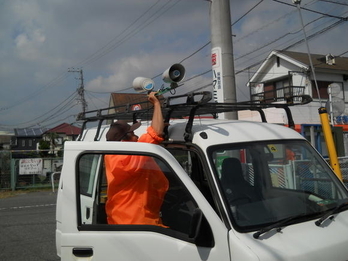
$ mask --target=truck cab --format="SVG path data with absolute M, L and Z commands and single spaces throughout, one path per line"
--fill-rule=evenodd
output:
M 107 142 L 104 138 L 109 126 L 101 123 L 107 119 L 148 119 L 148 112 L 132 111 L 103 116 L 99 110 L 97 116 L 89 117 L 83 116 L 84 122 L 99 121 L 98 127 L 84 128 L 78 141 L 65 143 L 64 162 L 58 192 L 56 242 L 58 255 L 64 260 L 270 260 L 346 260 L 348 256 L 348 191 L 319 153 L 299 134 L 291 128 L 263 122 L 250 122 L 216 119 L 216 113 L 247 109 L 261 110 L 271 105 L 220 104 L 207 102 L 206 92 L 201 99 L 198 103 L 190 96 L 185 104 L 164 104 L 163 109 L 168 127 L 165 132 L 165 141 L 160 145 L 135 142 Z M 165 196 L 160 215 L 165 226 L 141 225 L 111 225 L 107 223 L 105 209 L 107 186 L 103 156 L 110 155 L 131 155 L 135 157 L 148 157 L 154 160 L 169 181 L 169 188 Z M 149 123 L 143 122 L 142 127 L 137 130 L 137 135 L 144 133 Z M 214 116 L 207 119 L 209 113 Z

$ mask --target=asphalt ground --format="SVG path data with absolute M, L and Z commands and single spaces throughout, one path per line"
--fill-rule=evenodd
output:
M 18 192 L 8 197 L 0 198 L 0 261 L 48 261 L 61 260 L 56 254 L 55 243 L 55 223 L 56 201 L 57 194 L 49 190 L 44 191 L 34 192 L 23 191 Z

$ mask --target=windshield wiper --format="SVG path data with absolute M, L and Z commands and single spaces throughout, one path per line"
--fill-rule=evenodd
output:
M 298 215 L 283 219 L 272 224 L 266 227 L 265 227 L 258 231 L 253 234 L 254 239 L 258 239 L 261 235 L 270 231 L 276 228 L 277 233 L 278 232 L 281 232 L 282 228 L 282 226 L 287 225 L 295 220 L 300 219 L 307 215 L 303 213 Z
M 348 202 L 343 202 L 345 203 L 342 203 L 333 208 L 328 210 L 319 220 L 315 221 L 315 224 L 318 226 L 320 226 L 323 222 L 329 218 L 332 219 L 334 214 L 336 214 L 348 209 Z

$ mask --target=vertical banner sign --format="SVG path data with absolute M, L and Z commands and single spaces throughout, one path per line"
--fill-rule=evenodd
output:
M 216 48 L 212 48 L 212 52 L 211 56 L 213 75 L 213 82 L 214 98 L 215 102 L 223 102 L 223 88 L 222 73 L 221 54 L 221 48 L 219 47 L 214 47 Z
M 33 159 L 27 158 L 29 159 L 20 159 L 19 166 L 19 174 L 22 175 L 41 174 L 42 174 L 43 166 L 43 162 L 41 158 L 31 158 Z

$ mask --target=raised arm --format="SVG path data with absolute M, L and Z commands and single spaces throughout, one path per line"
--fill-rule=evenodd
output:
M 156 92 L 151 92 L 148 96 L 149 101 L 153 104 L 154 108 L 153 114 L 152 121 L 151 125 L 155 132 L 160 136 L 162 136 L 164 127 L 164 122 L 161 107 L 160 101 L 158 99 L 156 95 L 155 97 Z

